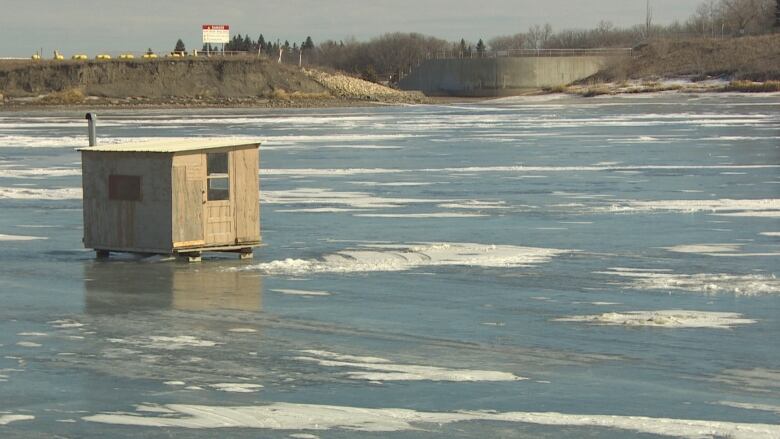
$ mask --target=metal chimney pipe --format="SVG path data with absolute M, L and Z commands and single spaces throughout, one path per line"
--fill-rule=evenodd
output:
M 96 133 L 96 129 L 97 113 L 87 113 L 85 117 L 87 119 L 88 123 L 89 146 L 96 146 L 97 144 Z

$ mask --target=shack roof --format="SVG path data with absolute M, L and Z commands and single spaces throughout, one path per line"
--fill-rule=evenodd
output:
M 248 146 L 257 146 L 260 144 L 259 140 L 248 138 L 236 138 L 227 137 L 223 138 L 168 138 L 139 142 L 132 142 L 100 145 L 89 147 L 78 148 L 76 151 L 107 152 L 174 153 L 205 150 L 222 148 Z

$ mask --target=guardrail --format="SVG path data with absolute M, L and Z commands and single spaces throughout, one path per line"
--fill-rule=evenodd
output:
M 498 51 L 492 51 L 478 52 L 473 50 L 469 52 L 453 51 L 441 51 L 428 54 L 428 59 L 480 58 L 521 57 L 550 57 L 573 56 L 633 56 L 633 49 L 629 48 L 595 48 L 593 49 L 517 49 Z

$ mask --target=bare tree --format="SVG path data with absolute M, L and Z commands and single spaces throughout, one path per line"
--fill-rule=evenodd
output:
M 514 50 L 521 49 L 524 47 L 526 40 L 526 34 L 519 33 L 509 36 L 501 36 L 493 38 L 488 41 L 488 44 L 491 50 L 496 51 Z
M 766 31 L 772 24 L 771 13 L 775 6 L 771 0 L 721 0 L 722 11 L 721 11 L 725 25 L 735 34 L 741 35 Z
M 530 27 L 526 35 L 526 47 L 538 50 L 544 48 L 553 33 L 551 25 L 548 23 L 543 26 L 538 25 L 534 25 Z

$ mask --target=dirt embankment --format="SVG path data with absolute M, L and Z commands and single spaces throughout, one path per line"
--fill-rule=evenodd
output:
M 665 91 L 696 92 L 719 92 L 726 91 L 749 92 L 780 92 L 780 34 L 768 35 L 726 39 L 698 38 L 678 40 L 655 40 L 635 48 L 633 57 L 617 58 L 595 75 L 567 86 L 551 88 L 548 92 L 563 92 L 585 96 L 593 96 L 607 94 L 639 93 Z
M 239 59 L 201 59 L 172 60 L 58 61 L 0 61 L 0 105 L 76 105 L 80 104 L 99 105 L 258 105 L 281 106 L 337 105 L 354 102 L 419 102 L 425 99 L 419 94 L 402 92 L 347 76 L 297 68 L 276 63 L 266 59 L 249 58 Z
M 723 77 L 732 80 L 744 80 L 757 81 L 780 80 L 780 34 L 724 39 L 707 38 L 683 40 L 658 40 L 638 48 L 637 55 L 621 66 L 625 70 L 613 72 L 631 78 L 690 76 L 702 78 L 711 77 Z

